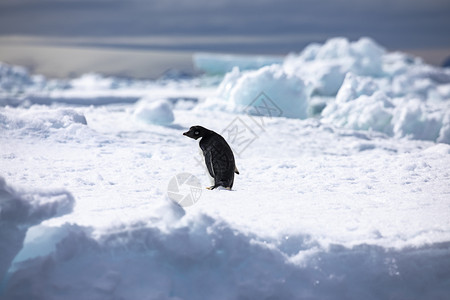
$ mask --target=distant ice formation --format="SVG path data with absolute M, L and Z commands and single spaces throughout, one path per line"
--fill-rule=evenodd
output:
M 160 125 L 166 125 L 171 124 L 174 120 L 174 116 L 172 110 L 171 104 L 167 101 L 163 100 L 157 100 L 153 101 L 143 98 L 136 104 L 136 108 L 134 114 L 137 119 L 149 123 Z
M 219 85 L 215 77 L 164 79 L 157 81 L 147 81 L 108 77 L 95 74 L 86 74 L 78 78 L 63 80 L 48 80 L 41 76 L 31 75 L 22 67 L 0 64 L 0 106 L 30 106 L 34 104 L 104 105 L 118 103 L 135 103 L 151 94 L 151 99 L 196 99 L 196 109 L 206 109 L 232 112 L 249 113 L 248 105 L 252 106 L 262 93 L 281 113 L 274 116 L 303 119 L 312 117 L 337 127 L 381 132 L 390 136 L 448 143 L 450 123 L 450 69 L 427 65 L 419 58 L 403 53 L 387 51 L 370 38 L 362 38 L 356 41 L 350 41 L 345 38 L 333 38 L 322 44 L 311 44 L 298 54 L 293 53 L 282 59 L 274 57 L 224 55 L 200 53 L 193 56 L 195 65 L 209 73 L 220 74 L 226 73 Z M 136 105 L 135 116 L 149 123 L 170 124 L 173 120 L 170 105 L 159 102 L 151 105 L 148 99 L 146 105 L 142 100 Z M 204 87 L 213 88 L 204 93 L 191 87 Z
M 222 54 L 204 53 L 197 53 L 193 55 L 193 60 L 195 68 L 201 71 L 211 74 L 224 74 L 231 71 L 234 67 L 238 67 L 241 70 L 247 70 L 258 69 L 262 67 L 274 64 L 278 64 L 282 63 L 283 59 L 282 57 L 270 56 L 263 56 L 241 55 Z

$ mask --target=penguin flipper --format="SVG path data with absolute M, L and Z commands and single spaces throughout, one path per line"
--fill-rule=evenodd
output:
M 215 178 L 213 166 L 212 161 L 212 156 L 211 152 L 208 152 L 208 151 L 204 153 L 205 161 L 205 163 L 207 167 L 209 173 L 212 178 Z

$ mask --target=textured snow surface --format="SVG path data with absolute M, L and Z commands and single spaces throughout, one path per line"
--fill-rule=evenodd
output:
M 2 242 L 0 245 L 0 276 L 4 277 L 13 259 L 22 248 L 26 233 L 29 228 L 40 223 L 44 220 L 63 215 L 71 212 L 74 204 L 74 199 L 70 193 L 61 190 L 37 191 L 26 191 L 16 190 L 6 184 L 4 178 L 0 177 L 0 239 Z
M 28 74 L 24 68 L 2 65 L 0 112 L 0 249 L 0 299 L 428 299 L 447 299 L 450 291 L 450 127 L 448 71 L 424 65 L 420 60 L 400 53 L 388 53 L 369 39 L 350 42 L 344 39 L 334 39 L 322 45 L 311 45 L 298 55 L 292 53 L 283 63 L 246 71 L 236 69 L 225 75 L 222 81 L 209 77 L 140 81 L 112 78 L 89 74 L 76 79 L 54 81 Z M 204 187 L 211 185 L 198 155 L 198 142 L 181 135 L 191 125 L 202 125 L 223 135 L 233 149 L 240 175 L 236 175 L 233 191 L 202 189 L 198 203 L 186 208 L 179 207 L 167 197 L 169 181 L 179 173 L 192 173 Z M 307 72 L 321 76 L 307 78 Z

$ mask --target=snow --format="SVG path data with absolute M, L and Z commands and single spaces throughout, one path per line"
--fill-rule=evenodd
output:
M 163 125 L 169 125 L 174 121 L 174 117 L 171 106 L 169 102 L 165 100 L 157 100 L 155 101 L 151 99 L 147 100 L 148 99 L 141 99 L 137 104 L 136 110 L 135 110 L 134 114 L 136 118 L 145 122 Z
M 368 38 L 353 42 L 343 39 L 334 39 L 322 45 L 310 45 L 299 55 L 289 55 L 282 64 L 265 66 L 254 70 L 232 69 L 219 83 L 216 77 L 172 78 L 153 81 L 113 78 L 90 74 L 74 79 L 52 80 L 31 74 L 19 67 L 1 64 L 0 125 L 0 269 L 3 281 L 0 285 L 1 299 L 211 299 L 446 299 L 450 291 L 450 108 L 448 71 L 426 65 L 419 59 L 400 53 L 388 53 Z M 204 166 L 199 162 L 198 143 L 181 135 L 191 125 L 202 125 L 222 134 L 233 149 L 240 174 L 235 176 L 233 191 L 202 189 L 199 201 L 188 207 L 180 207 L 168 198 L 170 183 L 177 174 L 188 173 L 198 178 L 203 188 L 209 185 Z
M 341 127 L 363 130 L 374 130 L 398 137 L 406 137 L 414 139 L 443 142 L 447 141 L 448 115 L 450 111 L 450 105 L 448 101 L 441 101 L 437 102 L 432 99 L 428 102 L 422 101 L 417 97 L 392 98 L 387 96 L 385 91 L 379 91 L 381 90 L 377 83 L 370 78 L 364 77 L 359 77 L 351 73 L 347 73 L 346 77 L 341 87 L 336 96 L 336 100 L 325 108 L 322 112 L 323 121 L 328 122 Z
M 4 277 L 13 259 L 22 248 L 26 233 L 29 228 L 40 223 L 44 220 L 60 216 L 71 212 L 74 204 L 74 199 L 71 194 L 63 190 L 33 191 L 27 191 L 17 190 L 7 185 L 4 178 L 0 177 L 0 225 L 0 239 L 2 242 L 0 245 L 1 256 L 0 257 L 0 276 Z
M 256 106 L 254 100 L 258 101 L 257 96 L 263 91 L 271 102 L 276 102 L 278 112 L 273 112 L 278 116 L 282 115 L 286 117 L 305 119 L 308 115 L 308 101 L 311 90 L 309 86 L 300 78 L 296 76 L 291 76 L 285 73 L 281 66 L 277 65 L 263 67 L 255 71 L 241 72 L 236 68 L 228 75 L 224 79 L 218 88 L 217 99 L 212 99 L 204 105 L 207 109 L 218 102 L 218 108 L 221 102 L 228 101 L 231 105 L 229 109 L 236 112 L 245 112 L 253 114 L 262 114 L 261 110 L 245 111 L 250 106 Z
M 344 38 L 335 38 L 328 40 L 324 45 L 314 44 L 307 47 L 298 55 L 294 54 L 289 55 L 285 60 L 283 65 L 287 72 L 311 80 L 314 86 L 314 92 L 320 95 L 329 96 L 335 95 L 339 89 L 344 79 L 347 72 L 352 72 L 358 75 L 375 76 L 373 77 L 382 76 L 382 60 L 385 50 L 369 38 L 363 38 L 354 42 L 350 42 Z

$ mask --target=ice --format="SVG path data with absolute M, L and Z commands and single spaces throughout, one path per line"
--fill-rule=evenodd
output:
M 360 96 L 364 95 L 368 96 L 372 96 L 380 88 L 373 79 L 369 77 L 356 76 L 356 75 L 350 72 L 346 74 L 345 79 L 336 96 L 336 103 L 342 103 L 349 102 L 356 99 Z
M 4 277 L 12 261 L 16 255 L 22 248 L 26 233 L 29 228 L 40 223 L 45 220 L 67 214 L 71 212 L 75 201 L 71 194 L 64 190 L 34 191 L 24 191 L 15 189 L 9 186 L 3 177 L 0 177 L 0 241 L 0 254 L 0 278 Z
M 444 142 L 448 140 L 447 135 L 447 129 L 449 125 L 448 114 L 450 107 L 448 102 L 439 102 L 431 101 L 428 103 L 415 98 L 403 97 L 405 98 L 391 98 L 381 91 L 380 84 L 369 77 L 360 77 L 348 72 L 343 84 L 338 93 L 335 101 L 331 103 L 322 111 L 323 121 L 341 127 L 363 130 L 373 130 L 385 133 L 390 136 L 405 137 L 422 140 L 428 140 L 440 142 Z
M 448 122 L 448 120 L 443 120 L 443 116 L 442 113 L 428 113 L 426 106 L 418 101 L 412 101 L 406 105 L 396 109 L 393 120 L 394 126 L 394 134 L 401 137 L 406 136 L 416 139 L 437 141 L 438 137 L 441 140 L 445 140 L 445 137 L 440 137 L 440 132 L 443 122 Z M 448 127 L 448 124 L 443 125 Z
M 377 92 L 371 96 L 363 95 L 358 97 L 352 101 L 346 102 L 337 102 L 327 106 L 322 113 L 323 121 L 333 124 L 337 126 L 359 130 L 373 130 L 392 135 L 392 124 L 391 126 L 392 113 L 391 109 L 392 105 L 388 98 L 382 92 Z
M 216 96 L 209 98 L 197 107 L 205 109 L 255 114 L 254 107 L 262 107 L 259 103 L 262 94 L 266 99 L 265 103 L 274 101 L 272 106 L 283 112 L 277 114 L 273 109 L 273 116 L 280 116 L 294 118 L 322 117 L 323 122 L 336 126 L 358 130 L 374 130 L 391 136 L 442 142 L 448 141 L 448 119 L 446 111 L 450 111 L 448 87 L 450 76 L 450 71 L 424 64 L 422 60 L 403 53 L 389 53 L 368 37 L 352 42 L 344 38 L 333 38 L 322 44 L 313 44 L 307 47 L 298 55 L 292 54 L 286 57 L 283 64 L 263 67 L 257 70 L 247 71 L 236 68 L 225 75 L 217 90 Z
M 174 116 L 171 105 L 168 101 L 162 100 L 155 100 L 143 98 L 136 104 L 136 108 L 134 112 L 134 115 L 137 119 L 142 121 L 159 125 L 167 125 L 171 124 L 174 120 Z
M 154 81 L 108 77 L 93 73 L 73 79 L 48 79 L 31 74 L 21 67 L 1 65 L 0 118 L 0 207 L 0 298 L 5 299 L 411 299 L 446 299 L 450 291 L 450 206 L 450 83 L 448 70 L 427 65 L 421 59 L 402 53 L 389 53 L 370 39 L 350 40 L 339 38 L 309 46 L 298 55 L 291 55 L 281 62 L 246 70 L 238 67 L 223 75 L 193 77 L 169 76 Z M 209 183 L 202 160 L 198 154 L 198 142 L 181 135 L 192 125 L 202 125 L 221 134 L 234 150 L 238 170 L 232 191 L 204 189 Z M 182 208 L 169 199 L 170 182 L 181 172 L 197 177 L 202 187 L 195 205 Z M 178 186 L 178 193 L 189 193 L 192 186 Z
M 328 250 L 321 249 L 305 236 L 293 236 L 283 239 L 278 246 L 269 246 L 264 242 L 236 232 L 226 224 L 205 216 L 199 215 L 189 220 L 183 220 L 168 232 L 164 232 L 146 223 L 94 239 L 82 228 L 68 228 L 67 236 L 59 242 L 54 253 L 26 261 L 21 264 L 22 271 L 14 273 L 9 280 L 9 286 L 22 288 L 8 289 L 4 295 L 10 299 L 37 298 L 47 299 L 63 294 L 65 299 L 109 299 L 117 297 L 124 299 L 146 298 L 189 299 L 207 298 L 222 299 L 263 298 L 267 297 L 286 298 L 307 297 L 311 299 L 343 298 L 358 299 L 363 296 L 367 299 L 389 298 L 392 294 L 411 299 L 432 298 L 445 299 L 447 289 L 444 283 L 434 278 L 449 268 L 445 247 L 424 247 L 400 250 L 388 250 L 378 247 L 363 245 L 349 249 L 335 245 Z M 430 276 L 418 278 L 420 272 L 425 272 Z M 303 249 L 296 253 L 299 246 Z
M 17 66 L 12 66 L 4 63 L 0 63 L 0 87 L 2 91 L 19 91 L 25 87 L 32 84 L 32 79 L 27 69 L 23 67 Z
M 444 117 L 442 123 L 443 124 L 441 128 L 439 133 L 439 137 L 437 138 L 437 142 L 442 143 L 450 144 L 450 113 L 448 112 L 447 112 Z
M 259 95 L 263 93 L 267 100 L 263 103 L 256 103 L 261 107 L 265 105 L 269 106 L 273 103 L 277 103 L 273 113 L 274 116 L 282 116 L 290 118 L 298 118 L 303 119 L 308 117 L 308 103 L 311 91 L 310 86 L 297 76 L 287 74 L 280 65 L 267 66 L 255 71 L 241 71 L 235 69 L 225 77 L 218 89 L 218 98 L 231 104 L 232 110 L 241 112 L 246 110 L 250 105 L 254 107 Z
M 39 75 L 30 75 L 26 68 L 0 63 L 0 106 L 29 106 L 35 104 L 49 105 L 54 104 L 85 105 L 104 105 L 122 103 L 135 103 L 140 99 L 149 95 L 149 90 L 154 98 L 195 98 L 208 96 L 215 87 L 210 87 L 218 80 L 214 77 L 202 78 L 185 77 L 174 79 L 162 78 L 154 81 L 125 78 L 109 77 L 94 73 L 85 74 L 73 79 L 48 79 Z M 206 89 L 198 89 L 197 86 L 206 86 Z
M 231 71 L 234 67 L 238 67 L 241 70 L 247 70 L 258 69 L 264 66 L 275 64 L 279 64 L 283 61 L 283 57 L 267 56 L 236 55 L 224 54 L 202 53 L 196 53 L 193 57 L 194 65 L 196 69 L 206 72 L 210 74 L 224 74 Z
M 87 122 L 85 117 L 82 113 L 78 112 L 74 109 L 68 108 L 64 108 L 48 109 L 43 107 L 35 106 L 25 110 L 19 110 L 8 108 L 6 108 L 0 112 L 0 129 L 6 134 L 25 137 L 32 135 L 40 136 L 42 138 L 46 138 L 53 132 L 59 132 L 62 134 L 76 135 L 80 131 L 86 129 Z M 61 133 L 60 129 L 65 129 Z
M 372 40 L 368 38 L 362 38 L 355 42 L 350 42 L 344 38 L 335 38 L 329 40 L 322 45 L 317 44 L 313 44 L 307 47 L 299 55 L 293 54 L 289 55 L 284 61 L 283 65 L 286 71 L 290 74 L 296 74 L 302 78 L 310 80 L 314 86 L 314 93 L 319 95 L 330 96 L 336 95 L 348 71 L 358 75 L 364 75 L 377 77 L 382 75 L 382 60 L 385 50 L 378 45 Z

